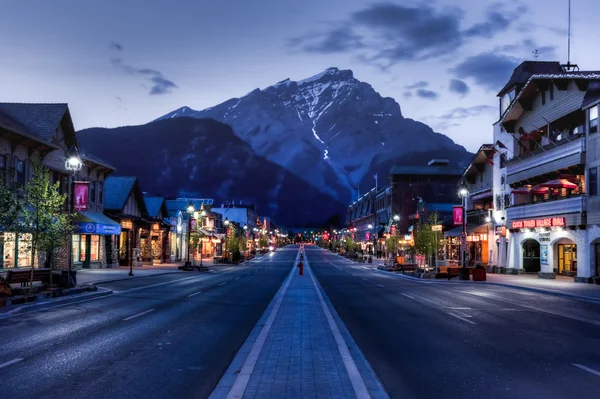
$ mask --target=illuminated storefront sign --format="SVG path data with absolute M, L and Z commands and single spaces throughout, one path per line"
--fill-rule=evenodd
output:
M 512 228 L 515 229 L 525 228 L 548 227 L 561 227 L 565 226 L 565 219 L 561 217 L 562 218 L 554 218 L 534 219 L 515 221 L 512 222 Z
M 121 227 L 124 229 L 131 229 L 133 228 L 133 224 L 131 220 L 122 220 L 121 223 Z

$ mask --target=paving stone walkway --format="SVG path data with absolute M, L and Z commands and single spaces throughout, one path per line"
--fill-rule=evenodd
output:
M 265 342 L 247 386 L 244 398 L 355 398 L 354 391 L 323 309 L 319 301 L 315 286 L 306 269 L 304 276 L 294 274 L 285 296 Z

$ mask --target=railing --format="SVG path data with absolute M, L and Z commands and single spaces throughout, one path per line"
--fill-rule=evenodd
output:
M 583 135 L 569 137 L 570 142 L 565 140 L 555 143 L 551 143 L 539 148 L 531 153 L 520 155 L 506 162 L 507 174 L 507 184 L 511 184 L 569 167 L 584 163 L 585 141 Z
M 552 199 L 526 203 L 510 206 L 512 207 L 507 208 L 507 215 L 508 219 L 524 219 L 572 213 L 581 213 L 584 209 L 584 203 L 585 195 L 573 195 L 569 197 L 560 197 L 557 199 Z

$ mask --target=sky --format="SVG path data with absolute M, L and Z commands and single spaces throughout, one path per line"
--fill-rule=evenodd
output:
M 393 98 L 399 103 L 404 116 L 424 122 L 473 152 L 492 139 L 492 125 L 498 118 L 498 93 L 516 65 L 525 60 L 567 60 L 567 30 L 568 0 L 517 0 L 509 2 L 460 0 L 405 1 L 324 0 L 174 0 L 168 1 L 140 0 L 0 0 L 0 102 L 68 102 L 76 129 L 144 124 L 182 106 L 203 109 L 285 79 L 299 80 L 316 74 L 329 67 L 352 70 L 356 78 L 372 85 L 381 95 Z M 572 0 L 571 60 L 583 70 L 600 70 L 600 53 L 594 39 L 600 37 L 599 4 L 597 0 Z

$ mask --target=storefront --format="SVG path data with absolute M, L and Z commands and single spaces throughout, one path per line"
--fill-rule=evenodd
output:
M 107 268 L 107 243 L 106 236 L 121 235 L 121 226 L 106 216 L 99 212 L 80 212 L 74 225 L 74 233 L 72 236 L 71 251 L 72 265 L 73 269 L 85 268 Z
M 132 219 L 123 219 L 120 223 L 121 230 L 118 241 L 119 265 L 122 266 L 142 266 L 141 241 L 141 229 Z
M 22 267 L 32 267 L 32 261 L 31 234 L 21 234 L 5 232 L 6 233 L 0 233 L 3 237 L 0 237 L 0 254 L 2 255 L 0 261 L 0 269 L 4 269 Z

